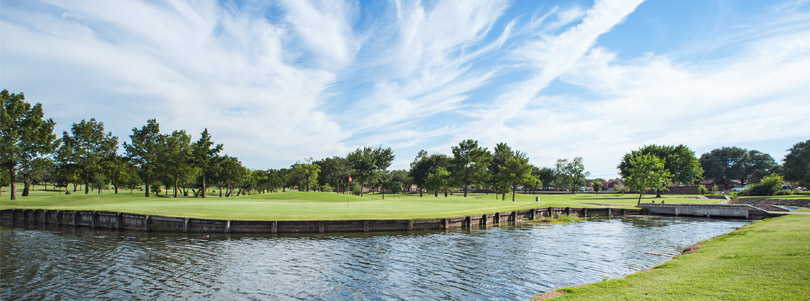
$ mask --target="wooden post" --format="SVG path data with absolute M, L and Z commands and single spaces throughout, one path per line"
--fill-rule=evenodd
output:
M 498 212 L 496 212 L 494 216 L 494 224 L 499 224 L 500 222 L 500 213 Z
M 97 215 L 96 211 L 92 211 L 91 214 L 91 228 L 95 229 L 97 222 Z
M 587 216 L 587 208 L 583 208 L 583 217 L 586 218 L 587 218 L 588 214 Z
M 607 214 L 609 218 L 612 216 L 612 210 L 611 208 L 607 208 Z
M 448 229 L 448 221 L 445 217 L 445 219 L 443 219 L 443 229 L 446 230 Z
M 481 223 L 483 226 L 487 226 L 488 224 L 488 216 L 489 215 L 485 214 L 482 216 Z
M 363 231 L 365 232 L 369 232 L 369 224 L 368 220 L 364 220 L 363 223 Z
M 323 221 L 319 221 L 318 224 L 318 229 L 319 233 L 324 233 L 325 231 L 325 226 Z
M 123 224 L 124 220 L 123 213 L 119 212 L 116 215 L 116 229 L 120 231 L 121 230 L 123 229 Z
M 471 220 L 472 222 L 471 216 L 467 216 L 465 220 L 465 223 L 467 228 L 471 228 L 472 224 L 471 226 Z
M 531 220 L 535 220 L 536 216 L 536 209 L 531 209 L 530 214 L 530 218 Z
M 232 232 L 231 231 L 231 222 L 230 220 L 226 220 L 225 231 L 223 232 L 228 233 Z
M 72 225 L 75 227 L 79 226 L 77 224 L 77 211 L 73 210 L 75 211 L 72 211 Z
M 42 213 L 42 223 L 43 225 L 47 224 L 47 214 L 48 210 L 43 210 Z
M 149 225 L 151 221 L 151 216 L 147 215 L 146 215 L 144 219 L 144 231 L 146 231 L 148 232 L 150 227 L 149 226 Z
M 414 231 L 414 221 L 412 220 L 408 220 L 407 225 L 407 231 Z
M 566 207 L 565 210 L 566 215 L 570 216 L 570 207 Z
M 511 218 L 513 223 L 517 223 L 518 222 L 517 215 L 517 211 L 513 211 L 511 214 Z
M 279 231 L 277 230 L 278 222 L 276 221 L 272 221 L 271 224 L 271 233 L 273 234 L 275 234 Z
M 184 218 L 183 226 L 183 230 L 184 232 L 188 232 L 189 230 L 188 225 L 189 227 L 190 218 Z

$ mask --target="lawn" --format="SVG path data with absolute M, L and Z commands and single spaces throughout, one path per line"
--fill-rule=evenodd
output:
M 661 300 L 807 300 L 810 296 L 810 216 L 793 215 L 758 221 L 727 234 L 702 242 L 697 252 L 680 256 L 651 270 L 630 275 L 623 279 L 617 279 L 557 290 L 564 293 L 559 299 L 593 300 L 597 299 L 626 300 L 646 299 Z
M 18 196 L 18 200 L 10 201 L 7 188 L 0 197 L 0 209 L 94 210 L 181 217 L 242 220 L 321 220 L 441 218 L 545 207 L 591 207 L 614 206 L 618 208 L 633 208 L 639 196 L 631 194 L 594 194 L 536 195 L 540 201 L 535 203 L 535 195 L 518 194 L 514 203 L 508 194 L 505 201 L 496 198 L 494 194 L 471 194 L 465 199 L 460 193 L 448 197 L 426 194 L 420 198 L 418 194 L 396 195 L 386 195 L 383 201 L 381 194 L 367 194 L 363 197 L 323 192 L 302 192 L 292 191 L 223 198 L 212 195 L 206 198 L 174 198 L 166 196 L 145 198 L 141 192 L 120 191 L 117 195 L 108 190 L 99 195 L 96 191 L 86 195 L 81 191 L 70 195 L 49 191 L 43 191 L 40 186 L 27 197 Z M 659 200 L 652 195 L 644 198 L 644 202 L 657 201 L 695 203 L 715 203 L 720 200 L 704 199 L 678 199 L 683 196 L 665 195 Z

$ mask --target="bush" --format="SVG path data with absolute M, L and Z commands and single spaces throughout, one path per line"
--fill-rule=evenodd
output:
M 699 184 L 698 189 L 699 194 L 704 195 L 708 192 L 708 189 L 704 186 L 706 185 L 700 185 Z
M 793 191 L 789 189 L 782 189 L 778 191 L 777 190 L 776 195 L 789 195 L 793 194 Z
M 780 175 L 772 174 L 765 177 L 758 183 L 753 185 L 748 189 L 747 189 L 741 193 L 745 195 L 756 196 L 771 196 L 776 194 L 784 184 L 784 180 Z

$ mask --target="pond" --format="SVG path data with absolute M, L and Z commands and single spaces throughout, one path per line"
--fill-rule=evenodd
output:
M 181 298 L 242 299 L 527 299 L 536 294 L 554 289 L 621 276 L 658 265 L 672 258 L 688 245 L 728 232 L 749 222 L 744 220 L 660 217 L 629 217 L 552 225 L 530 224 L 441 232 L 357 234 L 259 235 L 189 234 L 91 230 L 83 228 L 0 227 L 0 299 L 157 299 Z

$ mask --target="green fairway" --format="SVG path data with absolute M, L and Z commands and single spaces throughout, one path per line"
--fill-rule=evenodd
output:
M 258 194 L 237 197 L 221 198 L 212 194 L 205 198 L 174 198 L 166 196 L 145 198 L 141 192 L 122 191 L 117 195 L 108 190 L 99 196 L 96 191 L 86 195 L 81 192 L 64 195 L 58 192 L 44 191 L 39 187 L 27 197 L 18 196 L 18 200 L 10 201 L 7 189 L 3 193 L 0 202 L 0 209 L 10 209 L 93 210 L 169 216 L 216 219 L 251 220 L 325 220 L 442 218 L 544 207 L 594 207 L 611 206 L 629 208 L 635 206 L 638 196 L 631 194 L 599 194 L 530 195 L 518 194 L 515 202 L 511 202 L 511 195 L 507 195 L 505 202 L 496 198 L 495 194 L 471 194 L 466 198 L 459 194 L 446 197 L 427 194 L 420 198 L 418 194 L 396 195 L 386 195 L 383 201 L 381 194 L 367 194 L 363 197 L 323 192 L 293 192 Z M 682 199 L 683 196 L 667 195 L 658 200 L 653 196 L 644 197 L 644 202 L 657 201 L 695 203 L 716 203 L 720 200 L 706 199 Z M 539 197 L 539 202 L 535 202 L 535 196 Z
M 807 300 L 810 294 L 810 215 L 792 215 L 755 222 L 736 231 L 702 242 L 697 252 L 680 256 L 651 270 L 630 275 L 623 279 L 617 279 L 557 290 L 564 293 L 559 299 L 592 300 L 596 299 L 621 300 L 649 299 L 654 300 Z

